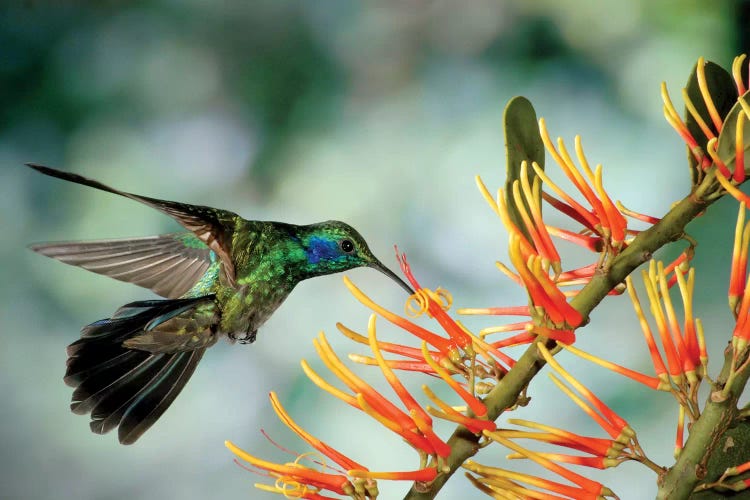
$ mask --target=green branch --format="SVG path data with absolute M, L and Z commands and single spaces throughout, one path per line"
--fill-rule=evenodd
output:
M 728 380 L 732 365 L 732 349 L 729 347 L 719 378 L 712 388 L 705 407 L 700 417 L 691 427 L 689 437 L 674 466 L 669 469 L 662 479 L 656 499 L 688 499 L 693 492 L 697 484 L 705 478 L 709 459 L 721 442 L 721 438 L 739 414 L 736 404 L 750 376 L 750 370 L 744 369 L 730 380 Z
M 613 260 L 607 270 L 595 275 L 592 279 L 570 303 L 586 318 L 617 284 L 622 283 L 628 275 L 643 263 L 651 259 L 654 253 L 667 244 L 678 240 L 683 236 L 686 225 L 701 213 L 718 198 L 713 196 L 718 186 L 711 171 L 694 190 L 691 194 L 678 203 L 655 225 L 639 234 L 625 250 Z M 507 409 L 513 407 L 521 393 L 545 364 L 534 345 L 527 349 L 514 366 L 483 400 L 488 410 L 488 418 L 495 420 Z M 458 426 L 448 441 L 452 451 L 447 460 L 449 471 L 440 475 L 430 484 L 415 483 L 406 495 L 404 500 L 422 500 L 433 499 L 452 475 L 469 458 L 477 453 L 479 437 L 462 426 Z

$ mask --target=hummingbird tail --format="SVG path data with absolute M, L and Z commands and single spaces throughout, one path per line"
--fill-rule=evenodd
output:
M 132 444 L 153 425 L 175 399 L 191 376 L 209 344 L 204 344 L 192 350 L 186 348 L 175 352 L 153 352 L 125 347 L 122 342 L 141 336 L 155 324 L 159 325 L 214 297 L 210 296 L 191 299 L 155 300 L 135 302 L 122 307 L 109 319 L 101 320 L 84 327 L 80 339 L 69 346 L 65 384 L 75 388 L 70 409 L 77 414 L 91 413 L 90 427 L 94 433 L 104 434 L 119 426 L 119 441 L 123 444 Z

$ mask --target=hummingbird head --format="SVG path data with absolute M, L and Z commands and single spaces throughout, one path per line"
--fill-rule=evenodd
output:
M 338 221 L 327 221 L 320 223 L 304 226 L 305 231 L 301 236 L 301 240 L 306 256 L 306 267 L 312 276 L 316 276 L 336 273 L 359 267 L 370 267 L 378 270 L 392 279 L 410 294 L 414 293 L 410 286 L 377 259 L 372 253 L 364 239 L 354 228 L 345 223 Z

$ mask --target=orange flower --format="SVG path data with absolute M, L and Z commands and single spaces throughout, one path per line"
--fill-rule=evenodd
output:
M 682 89 L 682 96 L 687 110 L 701 131 L 707 142 L 705 152 L 700 146 L 697 140 L 691 133 L 675 108 L 669 96 L 665 82 L 661 87 L 665 118 L 684 140 L 697 163 L 704 171 L 714 164 L 717 169 L 717 178 L 725 189 L 737 197 L 740 193 L 727 186 L 730 180 L 737 184 L 744 182 L 745 177 L 744 164 L 744 122 L 750 114 L 750 109 L 743 99 L 738 99 L 745 112 L 739 113 L 735 131 L 735 154 L 733 159 L 721 158 L 718 153 L 718 137 L 723 132 L 725 116 L 720 116 L 708 85 L 705 68 L 706 63 L 702 56 L 698 61 L 696 68 L 696 77 L 702 99 L 711 121 L 710 125 L 706 123 L 688 94 L 687 89 Z M 737 96 L 742 96 L 746 91 L 746 85 L 740 73 L 745 54 L 735 58 L 732 67 L 733 76 L 737 90 Z M 729 168 L 730 159 L 733 164 L 733 172 Z
M 691 384 L 696 384 L 703 376 L 707 362 L 703 333 L 700 321 L 694 318 L 692 311 L 692 300 L 695 283 L 694 269 L 689 269 L 686 278 L 679 266 L 672 269 L 679 289 L 684 311 L 682 325 L 679 322 L 668 289 L 668 275 L 663 263 L 651 260 L 648 271 L 641 271 L 650 304 L 650 310 L 654 318 L 662 345 L 668 361 L 665 366 L 655 342 L 653 334 L 641 306 L 630 276 L 626 280 L 627 287 L 647 342 L 657 376 L 663 382 L 656 388 L 672 391 L 672 383 L 676 386 L 680 386 L 685 378 Z
M 229 441 L 224 443 L 236 456 L 257 468 L 267 472 L 269 476 L 277 479 L 277 484 L 272 487 L 267 485 L 255 484 L 260 489 L 283 494 L 290 498 L 305 498 L 309 499 L 328 498 L 320 496 L 318 492 L 325 491 L 348 496 L 355 492 L 355 487 L 344 474 L 334 474 L 311 468 L 302 464 L 301 460 L 305 456 L 300 456 L 296 462 L 284 464 L 277 464 L 260 459 L 249 454 Z
M 397 315 L 377 304 L 354 285 L 348 277 L 344 276 L 344 283 L 353 295 L 366 306 L 386 319 L 390 322 L 411 333 L 438 350 L 443 355 L 449 358 L 455 356 L 456 346 L 451 340 L 440 336 L 402 317 Z
M 451 305 L 452 299 L 449 293 L 441 287 L 434 291 L 421 286 L 414 276 L 404 254 L 396 254 L 405 275 L 416 290 L 406 305 L 407 313 L 413 317 L 425 313 L 430 318 L 436 320 L 447 336 L 433 332 L 387 310 L 376 303 L 344 277 L 345 284 L 359 301 L 392 323 L 411 333 L 428 344 L 429 360 L 425 360 L 420 350 L 409 346 L 377 341 L 379 349 L 406 357 L 412 360 L 384 360 L 385 364 L 392 368 L 418 371 L 437 376 L 438 372 L 432 369 L 432 360 L 452 375 L 461 374 L 468 379 L 476 376 L 481 378 L 491 377 L 497 379 L 505 373 L 515 364 L 515 360 L 492 345 L 487 343 L 472 333 L 458 321 L 454 320 L 447 312 Z M 340 327 L 343 333 L 357 342 L 365 343 L 364 337 L 344 327 Z M 349 356 L 355 361 L 371 365 L 377 364 L 374 358 L 359 355 Z
M 748 249 L 750 245 L 750 223 L 745 224 L 745 203 L 740 203 L 736 228 L 729 289 L 729 305 L 736 319 L 732 342 L 736 354 L 744 349 L 750 340 L 750 322 L 748 318 L 750 314 L 750 288 L 746 278 L 748 259 Z
M 306 361 L 302 361 L 303 369 L 310 379 L 318 386 L 352 406 L 366 413 L 392 431 L 398 434 L 417 450 L 428 455 L 447 457 L 451 451 L 448 445 L 437 437 L 431 427 L 431 422 L 425 412 L 406 392 L 399 389 L 397 393 L 406 407 L 408 412 L 402 410 L 347 368 L 335 354 L 323 333 L 314 342 L 317 352 L 326 365 L 350 390 L 352 395 L 337 389 L 326 382 L 310 368 Z M 391 384 L 398 382 L 388 368 L 384 373 Z M 374 331 L 375 323 L 373 314 L 370 321 L 370 328 Z
M 580 136 L 575 136 L 575 150 L 581 169 L 576 166 L 568 152 L 561 138 L 558 138 L 556 149 L 548 133 L 544 119 L 539 119 L 541 137 L 547 150 L 569 179 L 591 206 L 591 210 L 587 210 L 561 189 L 552 181 L 538 165 L 534 165 L 534 171 L 558 196 L 562 197 L 565 204 L 576 212 L 580 217 L 575 218 L 580 221 L 585 221 L 584 226 L 599 235 L 603 240 L 606 246 L 616 251 L 622 248 L 627 234 L 627 221 L 604 189 L 602 177 L 602 166 L 598 164 L 593 172 L 584 154 Z M 548 195 L 545 199 L 549 200 L 553 197 Z M 567 209 L 563 213 L 571 214 Z M 558 202 L 559 207 L 564 202 Z
M 550 374 L 550 377 L 556 385 L 607 432 L 615 441 L 628 442 L 635 434 L 626 421 L 605 404 L 588 389 L 566 371 L 562 367 L 541 342 L 537 342 L 536 346 L 542 356 L 551 368 L 555 371 L 580 393 L 583 398 L 576 395 L 554 375 Z
M 579 486 L 572 486 L 530 475 L 495 467 L 491 467 L 479 464 L 471 460 L 467 460 L 462 467 L 478 475 L 466 474 L 469 479 L 477 488 L 495 498 L 522 498 L 552 500 L 568 499 L 579 500 L 598 500 L 604 496 L 614 496 L 608 488 L 599 484 L 599 490 L 601 494 L 593 492 Z M 555 493 L 554 495 L 522 486 L 521 482 L 537 488 Z
M 557 483 L 553 483 L 539 478 L 535 478 L 537 483 L 547 489 L 554 492 L 563 494 L 570 498 L 593 498 L 610 496 L 614 496 L 613 492 L 608 488 L 597 482 L 589 479 L 566 468 L 545 457 L 541 454 L 524 448 L 512 441 L 506 438 L 499 431 L 489 432 L 485 431 L 484 435 L 488 438 L 522 455 L 526 458 L 542 466 L 578 486 L 578 488 L 573 488 Z M 472 461 L 467 461 L 468 468 L 472 466 Z
M 279 464 L 266 461 L 249 454 L 228 441 L 224 443 L 238 457 L 277 480 L 275 485 L 255 484 L 260 489 L 281 494 L 289 498 L 302 498 L 315 500 L 332 498 L 320 494 L 325 491 L 361 500 L 377 497 L 377 488 L 376 479 L 400 480 L 430 482 L 438 475 L 435 467 L 425 467 L 412 471 L 386 472 L 373 472 L 310 434 L 295 422 L 284 409 L 275 393 L 271 391 L 270 396 L 272 405 L 280 420 L 305 441 L 320 453 L 320 459 L 313 459 L 310 453 L 299 455 L 293 463 Z M 325 462 L 323 457 L 330 459 L 343 470 L 330 467 Z M 302 463 L 305 459 L 316 467 L 309 466 Z M 422 419 L 422 424 L 426 427 L 430 426 Z
M 471 342 L 470 336 L 446 313 L 442 304 L 439 303 L 434 299 L 439 295 L 422 288 L 415 278 L 406 259 L 406 253 L 400 255 L 396 246 L 396 256 L 399 262 L 402 271 L 416 291 L 415 295 L 424 303 L 420 310 L 426 310 L 430 317 L 435 318 L 456 345 L 465 349 Z M 446 310 L 450 305 L 449 303 L 445 306 Z

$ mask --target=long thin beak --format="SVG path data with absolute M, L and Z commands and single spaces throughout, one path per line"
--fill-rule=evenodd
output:
M 376 260 L 368 266 L 378 270 L 384 274 L 389 277 L 401 286 L 410 295 L 415 293 L 413 289 L 405 282 L 392 271 L 380 262 Z

